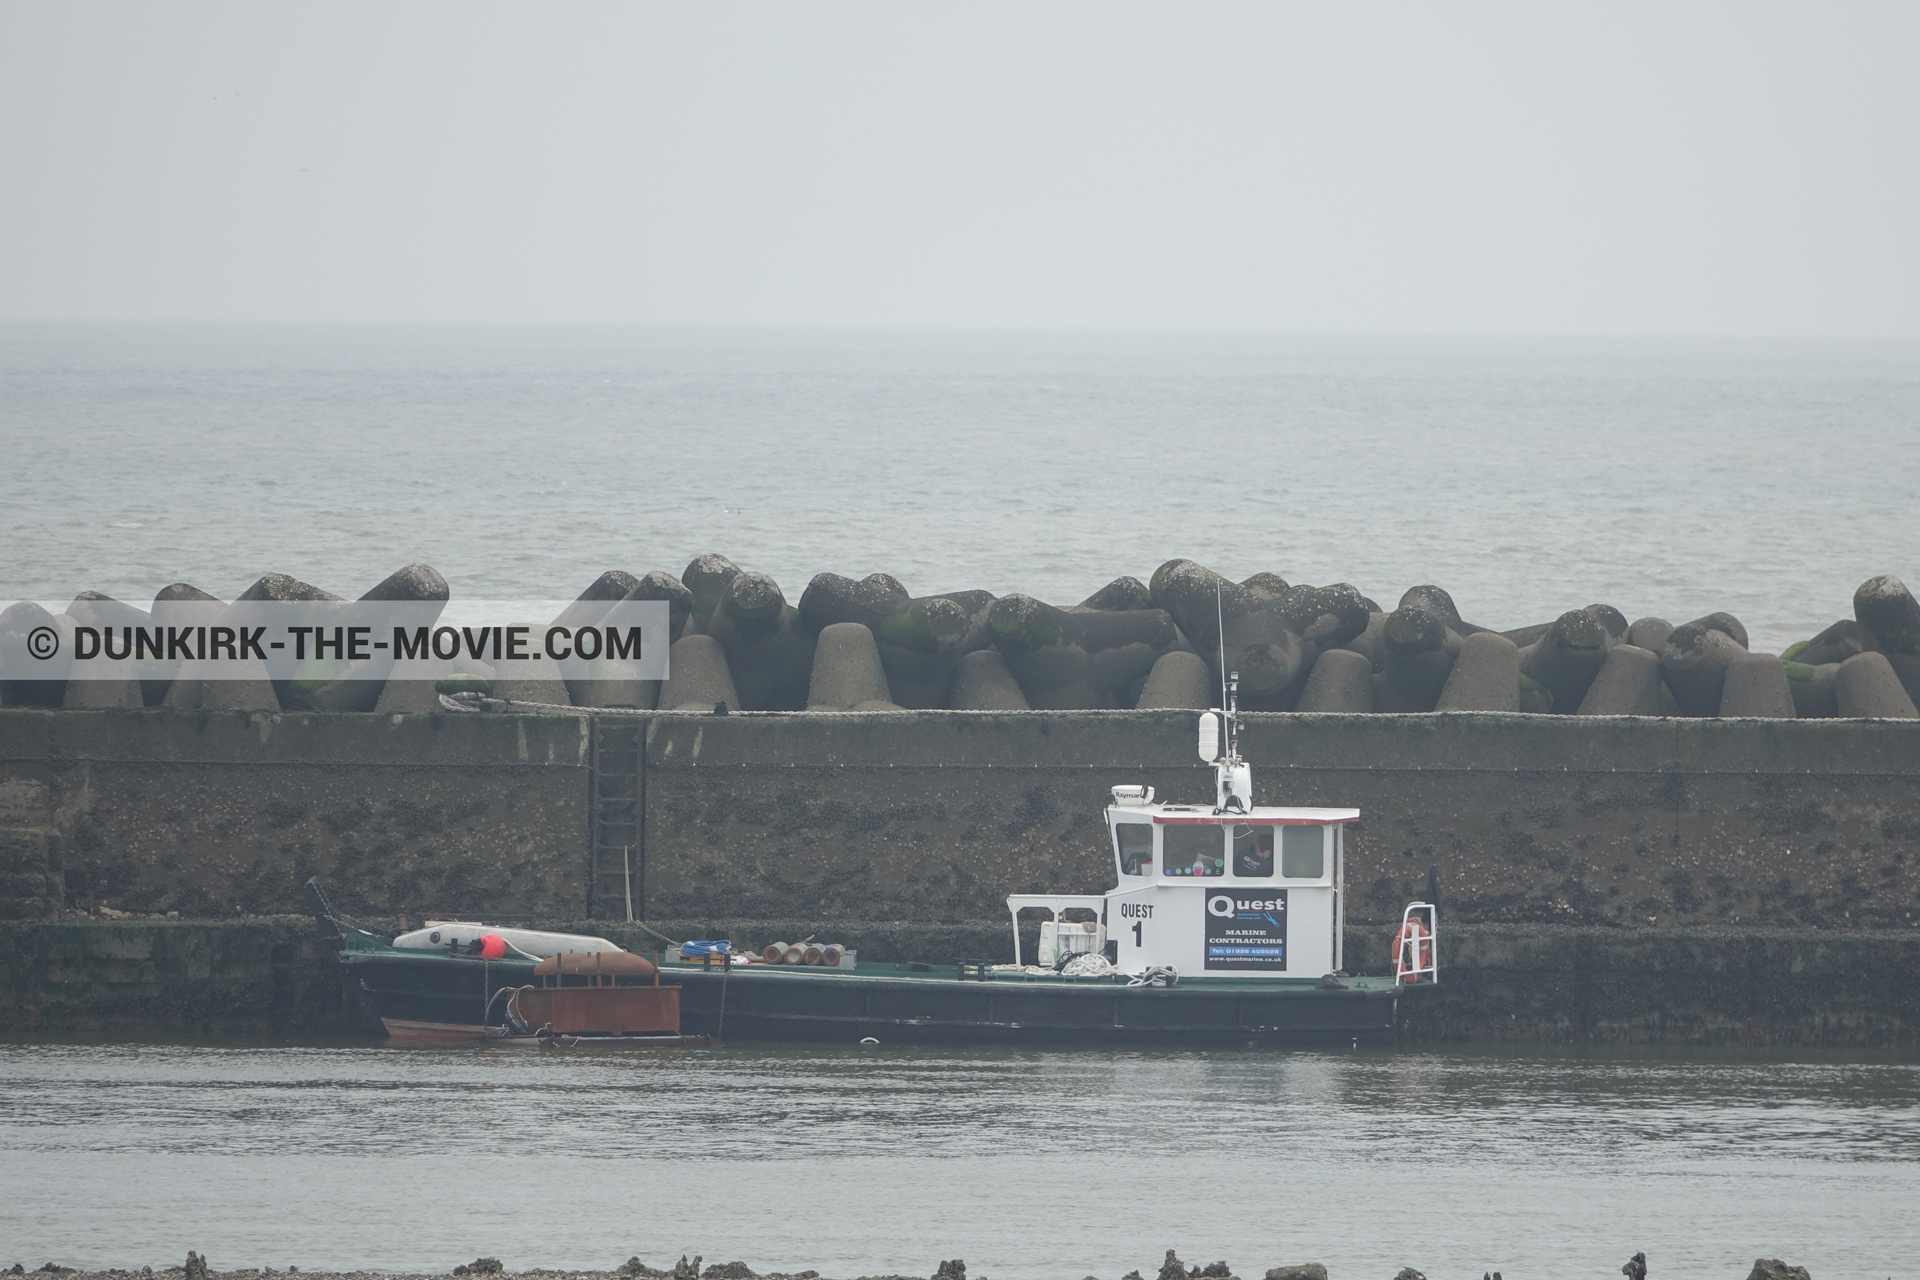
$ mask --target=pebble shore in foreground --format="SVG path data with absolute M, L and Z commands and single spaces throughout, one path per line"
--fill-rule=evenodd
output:
M 756 1272 L 740 1261 L 703 1266 L 702 1256 L 684 1257 L 666 1269 L 652 1268 L 635 1256 L 613 1271 L 530 1269 L 512 1272 L 497 1259 L 481 1258 L 445 1273 L 332 1272 L 303 1270 L 297 1267 L 212 1271 L 197 1253 L 190 1252 L 185 1265 L 157 1270 L 153 1267 L 87 1272 L 50 1262 L 30 1273 L 19 1263 L 0 1276 L 52 1276 L 64 1280 L 282 1280 L 443 1280 L 447 1277 L 524 1277 L 542 1280 L 821 1280 L 821 1273 L 813 1269 L 791 1272 Z M 1162 1264 L 1149 1276 L 1135 1269 L 1120 1280 L 1243 1280 L 1227 1262 L 1188 1267 L 1169 1249 Z M 1327 1268 L 1318 1262 L 1248 1271 L 1244 1280 L 1330 1280 Z M 1758 1258 L 1746 1280 L 1811 1280 L 1808 1270 L 1776 1259 Z M 964 1260 L 941 1260 L 930 1280 L 968 1280 Z M 1649 1270 L 1645 1253 L 1637 1253 L 1618 1270 L 1628 1280 L 1648 1280 Z M 1427 1280 L 1422 1272 L 1405 1266 L 1390 1280 Z M 914 1275 L 864 1275 L 853 1280 L 922 1280 Z M 1499 1272 L 1488 1272 L 1482 1280 L 1503 1280 Z

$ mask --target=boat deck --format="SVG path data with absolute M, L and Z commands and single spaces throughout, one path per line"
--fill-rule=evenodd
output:
M 985 976 L 960 977 L 958 964 L 866 962 L 853 969 L 757 964 L 732 967 L 732 977 L 860 981 L 895 980 L 976 985 L 981 983 L 1094 988 L 1130 987 L 1130 975 L 1082 976 L 989 969 Z M 1203 989 L 1244 993 L 1324 990 L 1321 977 L 1231 977 L 1181 974 L 1176 985 L 1180 989 Z M 723 966 L 680 963 L 670 957 L 661 969 L 663 982 L 691 972 L 720 976 Z M 1397 982 L 1391 977 L 1343 977 L 1338 980 L 1348 990 L 1394 991 Z

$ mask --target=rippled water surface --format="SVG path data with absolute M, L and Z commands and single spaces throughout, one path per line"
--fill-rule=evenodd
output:
M 63 603 L 89 587 L 143 603 L 162 585 L 184 579 L 226 598 L 269 570 L 354 596 L 409 559 L 434 563 L 465 599 L 570 598 L 607 567 L 673 570 L 712 549 L 774 575 L 794 601 L 814 572 L 893 572 L 916 594 L 977 587 L 1073 604 L 1110 580 L 1186 554 L 1240 578 L 1262 570 L 1317 584 L 1348 580 L 1389 606 L 1416 582 L 1447 586 L 1467 619 L 1504 630 L 1594 601 L 1681 621 L 1721 608 L 1742 617 L 1757 649 L 1777 649 L 1850 614 L 1853 587 L 1880 572 L 1920 578 L 1920 346 L 1907 342 L 615 329 L 190 327 L 15 324 L 0 325 L 0 595 Z
M 1441 1280 L 1501 1269 L 1508 1279 L 1612 1275 L 1631 1252 L 1646 1250 L 1659 1277 L 1743 1277 L 1757 1255 L 1786 1257 L 1822 1279 L 1911 1275 L 1920 1227 L 1920 1067 L 1912 1063 L 1501 1055 L 1039 1054 L 735 1049 L 668 1055 L 547 1055 L 522 1051 L 10 1045 L 0 1051 L 0 1263 L 120 1266 L 175 1262 L 196 1247 L 217 1265 L 441 1269 L 486 1253 L 515 1266 L 611 1266 L 635 1253 L 656 1266 L 692 1251 L 765 1269 L 816 1267 L 832 1278 L 889 1272 L 925 1275 L 946 1256 L 998 1280 L 1111 1280 L 1138 1266 L 1150 1275 L 1168 1246 L 1190 1263 L 1225 1258 L 1244 1276 L 1281 1263 L 1324 1260 L 1336 1278 L 1387 1277 L 1408 1263 Z

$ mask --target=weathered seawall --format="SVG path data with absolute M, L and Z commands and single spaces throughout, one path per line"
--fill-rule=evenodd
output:
M 317 874 L 346 911 L 372 916 L 474 913 L 553 920 L 624 917 L 629 887 L 638 916 L 944 922 L 1000 919 L 1008 892 L 1105 889 L 1112 866 L 1099 814 L 1113 783 L 1146 782 L 1170 799 L 1209 797 L 1211 772 L 1194 760 L 1189 712 L 1089 712 L 700 715 L 403 715 L 0 710 L 0 918 L 47 918 L 63 910 L 173 911 L 205 919 L 300 911 L 300 882 Z M 1476 923 L 1911 929 L 1920 926 L 1920 722 L 1553 717 L 1480 714 L 1330 716 L 1249 714 L 1243 738 L 1261 802 L 1354 805 L 1364 814 L 1348 835 L 1349 921 L 1385 923 L 1438 866 L 1451 918 Z

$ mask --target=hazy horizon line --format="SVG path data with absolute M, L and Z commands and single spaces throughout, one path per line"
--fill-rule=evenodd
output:
M 1920 344 L 1920 332 L 1874 332 L 1666 330 L 1285 328 L 1119 325 L 838 322 L 810 321 L 399 319 L 330 319 L 83 316 L 0 316 L 0 328 L 13 329 L 39 326 L 300 329 L 428 329 L 481 331 L 534 330 L 636 330 L 730 332 L 885 334 L 1055 335 L 1400 338 L 1675 341 L 1846 342 Z

